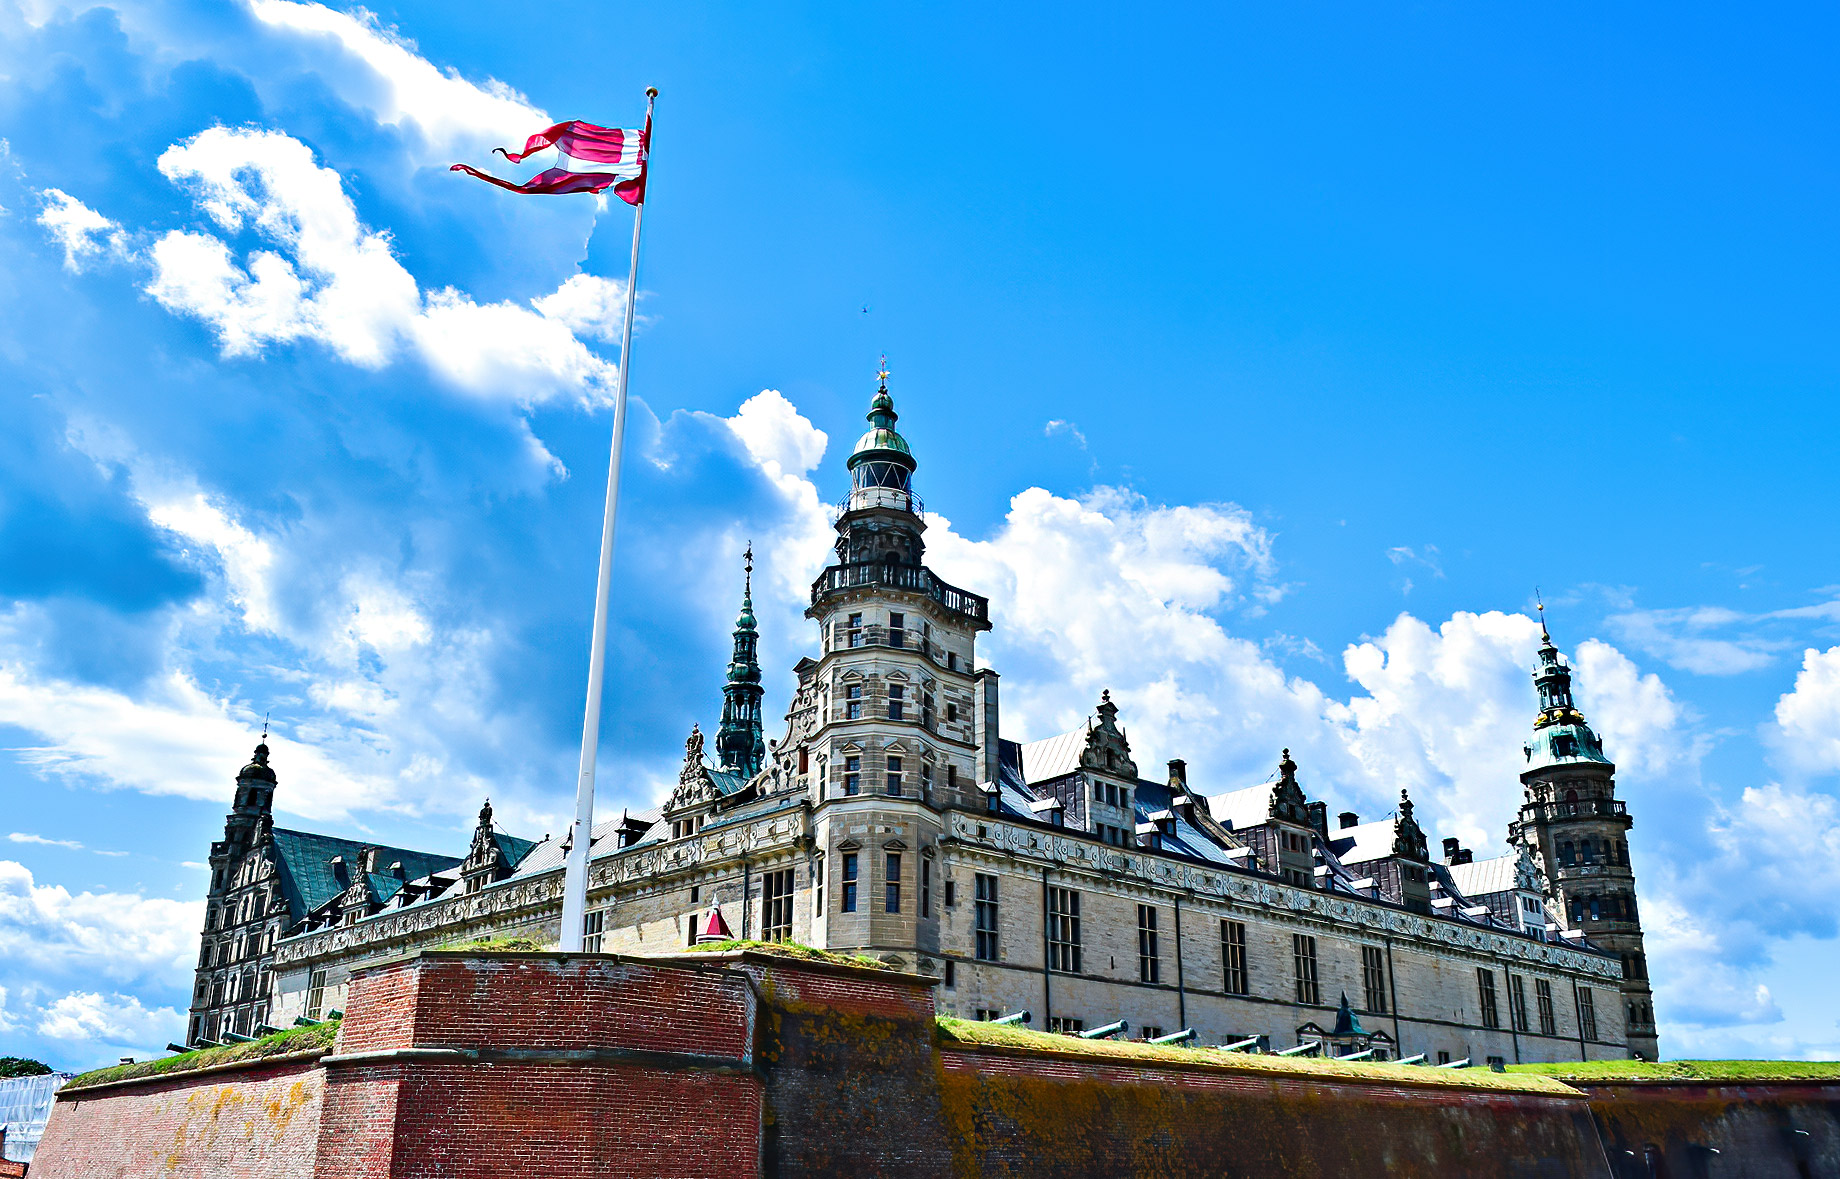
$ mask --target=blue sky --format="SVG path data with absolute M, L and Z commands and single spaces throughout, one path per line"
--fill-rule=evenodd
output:
M 1667 8 L 1160 10 L 1120 21 L 1114 6 L 886 8 L 552 5 L 530 15 L 448 2 L 351 9 L 281 0 L 178 4 L 0 0 L 0 1006 L 0 1049 L 75 1067 L 151 1050 L 182 1030 L 209 845 L 265 712 L 273 716 L 282 821 L 415 846 L 456 849 L 486 793 L 506 826 L 532 837 L 561 827 L 570 798 L 630 215 L 587 198 L 519 199 L 446 171 L 565 116 L 632 125 L 648 83 L 662 89 L 641 286 L 600 805 L 648 805 L 672 776 L 691 722 L 714 722 L 743 545 L 755 541 L 770 713 L 786 704 L 792 662 L 813 647 L 800 596 L 827 556 L 827 517 L 883 351 L 931 511 L 930 557 L 943 576 L 993 597 L 1007 736 L 1040 737 L 1076 723 L 1110 687 L 1144 765 L 1180 755 L 1210 793 L 1254 783 L 1290 745 L 1312 794 L 1379 814 L 1407 787 L 1436 831 L 1496 850 L 1518 799 L 1538 587 L 1622 774 L 1667 1055 L 1837 1055 L 1840 1037 L 1824 982 L 1840 965 L 1840 574 L 1834 563 L 1836 152 L 1831 13 Z

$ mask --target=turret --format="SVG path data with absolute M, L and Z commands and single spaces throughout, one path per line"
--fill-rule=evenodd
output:
M 751 577 L 753 558 L 751 542 L 746 552 L 744 596 L 733 634 L 733 650 L 725 681 L 723 712 L 715 743 L 720 767 L 750 778 L 763 767 L 766 751 L 763 735 L 761 671 L 758 660 L 758 631 L 751 600 Z

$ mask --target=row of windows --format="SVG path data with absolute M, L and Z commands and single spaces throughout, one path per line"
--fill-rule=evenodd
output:
M 892 796 L 902 796 L 905 792 L 905 757 L 891 754 L 884 758 L 883 793 Z M 861 755 L 845 755 L 842 778 L 843 791 L 846 796 L 855 796 L 863 792 L 863 760 Z M 922 760 L 919 765 L 919 784 L 922 798 L 930 796 L 935 768 L 931 762 Z M 948 765 L 944 767 L 945 785 L 949 789 L 956 789 L 958 785 L 958 773 L 956 765 Z
M 1607 838 L 1600 842 L 1588 839 L 1576 843 L 1568 840 L 1560 843 L 1558 849 L 1561 866 L 1568 867 L 1601 863 L 1614 866 L 1629 866 L 1627 841 L 1620 839 L 1612 840 Z
M 891 721 L 903 721 L 909 719 L 906 710 L 908 702 L 905 684 L 889 684 L 887 690 L 885 717 Z M 843 720 L 858 720 L 864 717 L 864 686 L 860 683 L 849 683 L 844 686 Z M 920 721 L 924 728 L 932 729 L 935 725 L 936 708 L 934 695 L 923 691 L 920 697 L 921 711 Z M 956 723 L 959 718 L 958 704 L 947 702 L 944 719 L 949 723 Z
M 863 612 L 852 612 L 845 619 L 835 624 L 833 645 L 840 647 L 859 648 L 873 641 L 872 623 L 866 626 Z M 892 611 L 888 615 L 885 636 L 887 645 L 899 649 L 905 649 L 909 646 L 908 637 L 910 632 L 904 612 Z M 924 619 L 919 622 L 919 650 L 926 651 L 931 641 L 932 635 L 930 622 Z M 947 670 L 959 671 L 959 659 L 956 651 L 946 651 L 945 656 Z
M 1502 1027 L 1494 970 L 1479 967 L 1476 972 L 1481 1024 L 1489 1029 Z M 1525 990 L 1525 977 L 1509 974 L 1507 990 L 1510 1023 L 1514 1031 L 1527 1032 L 1531 1030 Z M 1556 1034 L 1556 1016 L 1550 980 L 1534 979 L 1537 1018 L 1541 1034 L 1550 1036 Z M 1586 1038 L 1595 1039 L 1597 1035 L 1593 997 L 1589 988 L 1579 988 L 1578 995 L 1581 1027 Z
M 1591 920 L 1618 920 L 1634 922 L 1638 920 L 1635 895 L 1630 892 L 1617 891 L 1603 894 L 1595 894 L 1586 896 L 1572 895 L 1568 901 L 1568 914 L 1574 923 L 1585 921 L 1587 917 Z

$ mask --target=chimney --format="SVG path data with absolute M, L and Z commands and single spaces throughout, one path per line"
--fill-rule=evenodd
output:
M 1470 849 L 1461 849 L 1458 853 L 1455 863 L 1460 864 L 1469 864 L 1473 862 L 1473 851 Z
M 1458 863 L 1457 859 L 1460 849 L 1460 840 L 1456 837 L 1445 837 L 1442 841 L 1442 847 L 1444 859 L 1447 864 Z
M 1325 838 L 1327 838 L 1328 832 L 1326 802 L 1308 802 L 1307 809 L 1309 820 L 1309 825 Z
M 975 677 L 974 712 L 974 741 L 977 747 L 977 778 L 979 783 L 997 781 L 999 777 L 1000 748 L 999 703 L 999 675 L 993 670 L 985 668 L 977 671 Z
M 366 875 L 374 874 L 376 870 L 376 863 L 378 852 L 377 847 L 366 847 L 361 850 L 359 858 L 359 871 Z
M 1355 812 L 1349 811 L 1339 812 L 1338 819 L 1338 824 L 1340 829 L 1346 829 L 1359 825 L 1359 815 Z
M 1188 782 L 1186 774 L 1186 763 L 1184 759 L 1170 759 L 1168 763 L 1168 781 L 1172 793 L 1186 793 Z

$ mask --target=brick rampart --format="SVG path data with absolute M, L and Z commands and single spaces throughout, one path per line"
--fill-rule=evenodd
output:
M 59 1097 L 32 1176 L 102 1179 L 180 1175 L 208 1179 L 478 1179 L 541 1175 L 650 1176 L 1320 1176 L 1415 1175 L 1616 1177 L 1650 1174 L 1643 1147 L 1653 1143 L 1670 1175 L 1708 1175 L 1709 1147 L 1772 1162 L 1767 1174 L 1840 1174 L 1840 1086 L 1598 1086 L 1590 1096 L 1552 1082 L 1473 1079 L 1432 1070 L 1295 1067 L 1081 1046 L 1070 1040 L 940 1031 L 929 980 L 859 967 L 750 953 L 657 959 L 586 955 L 430 953 L 356 974 L 336 1047 L 323 1058 L 66 1089 Z
M 32 1179 L 138 1179 L 150 1176 L 179 1176 L 195 1179 L 312 1179 L 318 1153 L 324 1074 L 313 1059 L 266 1064 L 170 1078 L 151 1078 L 93 1089 L 60 1093 L 29 1173 Z
M 1616 1179 L 1645 1179 L 1654 1174 L 1686 1179 L 1725 1174 L 1780 1175 L 1793 1179 L 1840 1175 L 1840 1085 L 1784 1082 L 1761 1085 L 1715 1084 L 1672 1081 L 1583 1084 Z
M 947 1046 L 941 1052 L 942 1086 L 954 1175 L 964 1176 L 1515 1176 L 1608 1176 L 1583 1097 L 1260 1075 L 1043 1056 L 1039 1053 Z

